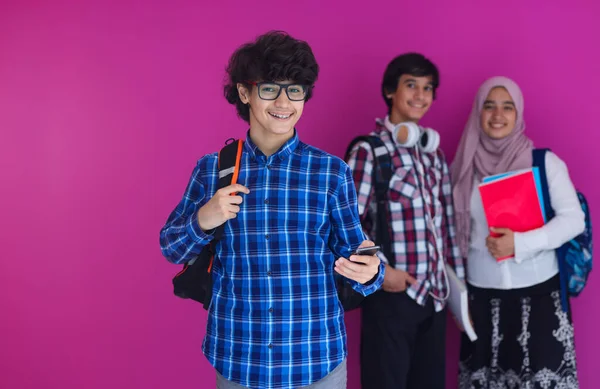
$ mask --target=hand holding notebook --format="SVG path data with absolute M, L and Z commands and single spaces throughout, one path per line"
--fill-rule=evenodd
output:
M 491 255 L 499 261 L 514 256 L 514 232 L 508 228 L 496 228 L 492 227 L 490 230 L 490 234 L 486 240 L 486 246 Z

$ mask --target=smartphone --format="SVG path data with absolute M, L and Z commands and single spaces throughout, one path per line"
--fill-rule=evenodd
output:
M 365 255 L 372 256 L 376 254 L 380 249 L 382 247 L 378 246 L 372 246 L 370 247 L 365 247 L 359 248 L 352 254 L 355 255 Z

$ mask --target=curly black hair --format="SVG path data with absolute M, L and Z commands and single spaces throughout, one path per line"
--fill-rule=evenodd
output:
M 436 91 L 439 86 L 439 72 L 436 66 L 428 59 L 421 54 L 417 53 L 406 53 L 394 58 L 388 65 L 384 74 L 381 88 L 382 96 L 388 108 L 388 114 L 391 112 L 392 100 L 387 97 L 388 94 L 396 91 L 400 77 L 404 74 L 407 74 L 416 77 L 432 76 L 433 96 L 434 100 L 436 96 Z
M 290 81 L 307 86 L 305 101 L 310 99 L 315 82 L 318 76 L 319 68 L 311 48 L 305 41 L 298 40 L 281 31 L 271 31 L 258 37 L 255 42 L 244 44 L 235 51 L 229 61 L 227 68 L 227 79 L 224 88 L 224 95 L 229 103 L 235 105 L 240 118 L 249 123 L 249 106 L 241 102 L 236 85 L 240 82 L 250 88 L 249 82 L 272 81 Z

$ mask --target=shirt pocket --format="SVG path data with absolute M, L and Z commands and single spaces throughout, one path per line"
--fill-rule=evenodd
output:
M 398 203 L 404 207 L 413 207 L 413 201 L 420 196 L 419 188 L 414 176 L 413 167 L 409 166 L 410 167 L 400 167 L 396 169 L 390 180 L 389 189 L 389 199 L 391 202 Z

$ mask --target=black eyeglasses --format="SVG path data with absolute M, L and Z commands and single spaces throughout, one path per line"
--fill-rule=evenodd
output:
M 287 97 L 291 101 L 301 101 L 305 100 L 307 87 L 305 85 L 295 84 L 283 84 L 272 82 L 248 82 L 248 84 L 257 86 L 258 90 L 258 94 L 261 99 L 266 100 L 276 100 L 280 95 L 282 89 L 285 89 Z

